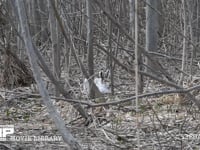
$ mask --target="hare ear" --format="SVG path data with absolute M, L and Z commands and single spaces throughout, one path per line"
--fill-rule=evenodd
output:
M 105 73 L 105 78 L 110 78 L 110 70 L 108 68 Z
M 99 74 L 99 78 L 104 79 L 104 76 L 102 71 L 100 71 Z

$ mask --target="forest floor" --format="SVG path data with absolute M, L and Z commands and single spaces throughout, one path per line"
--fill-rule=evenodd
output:
M 82 119 L 76 114 L 74 109 L 66 102 L 61 101 L 55 102 L 57 105 L 62 116 L 66 123 L 66 126 L 81 144 L 84 149 L 98 150 L 113 149 L 124 149 L 124 150 L 137 148 L 137 119 L 139 122 L 140 144 L 142 149 L 188 149 L 188 147 L 195 149 L 199 149 L 199 142 L 198 135 L 200 126 L 199 125 L 199 111 L 193 106 L 180 106 L 176 101 L 176 95 L 171 95 L 169 96 L 164 96 L 157 98 L 142 99 L 140 103 L 140 111 L 138 115 L 135 114 L 134 108 L 128 105 L 122 106 L 110 106 L 109 108 L 93 109 L 88 109 L 93 118 L 94 122 L 87 127 L 85 127 Z M 0 120 L 1 124 L 12 124 L 15 128 L 14 136 L 60 136 L 53 123 L 48 116 L 47 110 L 44 105 L 41 105 L 41 98 L 29 96 L 28 91 L 20 91 L 16 92 L 21 94 L 19 94 L 16 99 L 16 93 L 14 100 L 10 97 L 5 101 L 2 97 L 0 103 L 1 103 Z M 6 147 L 9 149 L 25 149 L 66 149 L 66 144 L 62 141 L 25 141 L 10 141 L 0 142 L 0 149 Z M 151 103 L 147 103 L 148 100 Z
M 84 106 L 86 111 L 93 117 L 93 122 L 86 127 L 84 121 L 73 107 L 67 102 L 61 99 L 53 100 L 66 124 L 67 127 L 85 150 L 91 149 L 92 150 L 129 150 L 136 149 L 139 141 L 140 148 L 150 150 L 161 149 L 165 150 L 174 149 L 200 149 L 199 137 L 200 127 L 200 115 L 199 111 L 194 104 L 189 103 L 181 104 L 180 101 L 185 98 L 177 94 L 167 94 L 169 95 L 154 96 L 142 98 L 139 101 L 139 111 L 136 115 L 135 101 L 131 102 L 131 101 L 125 103 L 107 107 L 88 108 L 87 106 Z M 0 125 L 14 125 L 14 136 L 19 137 L 27 136 L 32 137 L 39 137 L 41 136 L 52 137 L 56 136 L 61 137 L 53 122 L 49 117 L 46 107 L 42 104 L 42 100 L 37 91 L 31 87 L 19 87 L 11 90 L 0 88 Z M 57 149 L 61 150 L 67 149 L 67 145 L 59 138 L 54 141 L 37 140 L 27 141 L 18 138 L 16 141 L 0 141 L 0 149 L 27 150 L 32 150 L 36 149 L 40 150 L 51 149 Z M 120 68 L 116 68 L 115 80 L 115 96 L 108 95 L 106 96 L 107 102 L 125 99 L 134 96 L 134 81 L 132 76 L 121 71 Z M 69 81 L 73 88 L 76 98 L 81 100 L 90 101 L 82 93 L 81 85 L 83 80 L 79 69 L 72 69 L 70 79 Z M 146 80 L 145 84 L 144 93 L 168 90 L 169 89 L 155 81 Z M 95 67 L 101 66 L 101 61 L 99 60 Z M 66 74 L 62 74 L 63 80 L 66 79 Z M 140 138 L 138 142 L 138 134 Z M 100 70 L 105 68 L 99 68 Z

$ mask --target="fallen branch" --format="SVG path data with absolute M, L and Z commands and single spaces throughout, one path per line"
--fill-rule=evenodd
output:
M 51 99 L 61 100 L 72 103 L 77 103 L 91 107 L 96 107 L 112 105 L 116 105 L 131 101 L 135 99 L 137 97 L 133 96 L 132 97 L 126 98 L 121 100 L 109 102 L 101 103 L 95 104 L 97 103 L 91 102 L 94 100 L 90 100 L 90 102 L 82 100 L 68 99 L 61 97 L 51 97 Z M 192 92 L 194 90 L 200 90 L 200 85 L 197 85 L 195 86 L 183 89 L 179 89 L 171 90 L 161 91 L 149 93 L 147 93 L 139 95 L 139 98 L 149 97 L 163 95 L 173 94 L 184 93 Z M 24 95 L 28 95 L 32 97 L 40 97 L 40 95 L 38 94 L 34 94 L 23 92 L 15 92 L 4 90 L 0 90 L 0 92 L 4 92 L 20 94 L 24 96 Z M 11 100 L 13 99 L 8 99 Z M 1 104 L 0 107 L 2 106 Z

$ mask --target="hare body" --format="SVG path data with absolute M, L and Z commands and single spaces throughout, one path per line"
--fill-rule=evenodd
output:
M 111 89 L 110 89 L 108 84 L 103 81 L 102 78 L 95 78 L 94 81 L 95 84 L 101 93 L 106 94 L 111 93 Z
M 107 94 L 111 93 L 111 90 L 108 83 L 103 80 L 106 78 L 105 75 L 104 76 L 102 71 L 100 72 L 99 73 L 99 77 L 95 77 L 94 79 L 94 83 L 97 87 L 99 91 L 103 94 Z M 83 82 L 83 90 L 85 94 L 89 95 L 89 91 L 90 87 L 89 88 L 89 83 L 88 79 L 85 78 Z

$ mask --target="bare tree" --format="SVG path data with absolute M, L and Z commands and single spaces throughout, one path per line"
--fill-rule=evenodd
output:
M 183 83 L 184 77 L 184 73 L 183 73 L 185 69 L 186 61 L 186 46 L 187 42 L 186 44 L 187 29 L 187 20 L 186 11 L 186 7 L 185 0 L 182 0 L 183 10 L 183 20 L 184 24 L 183 31 L 183 37 L 184 35 L 183 40 L 183 46 L 182 59 L 181 72 L 182 70 L 179 82 L 180 85 L 184 84 Z
M 45 43 L 48 39 L 48 30 L 46 26 L 48 22 L 47 15 L 48 17 L 48 6 L 46 5 L 47 1 L 45 0 L 37 0 L 38 8 L 38 13 L 40 20 L 40 24 L 39 22 L 40 28 L 40 32 L 39 36 L 41 46 L 44 42 Z
M 141 70 L 142 68 L 142 57 L 141 52 L 138 46 L 139 44 L 139 39 L 137 38 L 141 38 L 135 33 L 135 29 L 139 30 L 136 32 L 140 32 L 140 30 L 138 28 L 138 20 L 139 22 L 138 14 L 135 13 L 139 13 L 139 7 L 134 5 L 137 4 L 138 6 L 138 2 L 136 2 L 133 0 L 129 0 L 129 4 L 130 10 L 129 14 L 130 16 L 130 25 L 131 35 L 134 40 L 135 37 L 135 43 L 137 40 L 138 44 L 137 42 L 138 45 L 135 47 L 135 51 L 137 51 L 137 59 L 136 57 L 134 58 L 138 60 L 134 60 L 137 61 L 138 69 Z M 139 84 L 137 84 L 139 92 L 140 93 L 144 92 L 143 91 L 144 84 L 143 82 L 143 78 L 141 74 L 138 74 L 137 81 L 135 81 Z M 137 24 L 135 21 L 135 17 L 137 14 Z M 135 7 L 137 7 L 137 12 L 135 12 Z M 137 27 L 134 26 L 137 25 Z M 137 46 L 137 50 L 136 48 Z
M 191 43 L 191 52 L 190 67 L 190 74 L 192 74 L 193 70 L 194 58 L 196 51 L 196 44 L 194 38 L 194 27 L 193 23 L 194 11 L 194 4 L 189 2 L 188 0 L 187 3 L 189 10 L 189 29 L 191 41 L 192 45 Z
M 139 76 L 139 56 L 140 58 L 139 53 L 140 55 L 138 45 L 139 44 L 138 41 L 138 37 L 139 39 L 138 34 L 138 0 L 135 0 L 135 82 L 136 80 L 135 88 L 136 102 L 135 106 L 136 104 L 136 111 L 138 114 L 139 110 L 139 96 L 138 98 L 139 92 L 139 79 L 140 81 Z M 140 137 L 139 122 L 139 117 L 137 117 L 137 139 L 138 149 L 141 149 L 139 148 L 140 146 Z
M 130 6 L 129 16 L 130 18 L 129 19 L 130 25 L 131 35 L 134 35 L 134 29 L 135 31 L 134 22 L 135 18 L 134 14 L 135 10 L 135 0 L 129 0 L 129 8 Z
M 112 44 L 112 37 L 113 39 L 112 35 L 113 25 L 111 20 L 107 19 L 108 21 L 108 25 L 107 29 L 108 33 L 108 48 L 107 50 L 109 51 L 110 55 L 107 56 L 107 70 L 108 68 L 110 72 L 111 92 L 113 96 L 114 94 L 114 72 L 113 61 L 111 55 L 113 55 Z M 109 1 L 105 1 L 106 9 L 111 15 L 112 13 L 111 7 L 112 7 L 110 3 L 112 2 Z
M 49 4 L 49 11 L 50 17 L 48 18 L 50 18 L 49 22 L 50 22 L 51 40 L 52 44 L 52 48 L 53 54 L 52 52 L 53 60 L 53 72 L 55 77 L 59 80 L 60 80 L 61 69 L 60 68 L 60 50 L 61 52 L 60 48 L 59 31 L 59 29 L 58 24 L 52 9 L 51 5 Z M 55 95 L 58 96 L 59 96 L 59 92 L 55 89 Z M 47 2 L 49 3 L 51 2 Z
M 60 132 L 65 142 L 69 144 L 70 148 L 74 150 L 77 150 L 82 149 L 77 141 L 65 127 L 65 123 L 64 122 L 61 118 L 51 100 L 50 99 L 48 92 L 45 88 L 44 84 L 41 77 L 41 73 L 39 71 L 39 66 L 38 66 L 36 54 L 35 55 L 34 48 L 35 48 L 32 42 L 32 40 L 30 34 L 28 23 L 27 21 L 25 9 L 23 0 L 16 0 L 16 5 L 18 12 L 21 30 L 22 30 L 22 35 L 25 45 L 29 58 L 34 77 L 39 88 L 40 93 L 43 99 L 44 103 L 47 107 L 50 116 L 54 121 L 56 126 Z
M 93 19 L 92 15 L 93 17 L 92 11 L 93 13 L 92 8 L 92 0 L 86 0 L 86 4 L 87 16 L 87 38 L 88 50 L 87 55 L 89 76 L 90 76 L 89 79 L 89 83 L 90 87 L 89 85 L 90 93 L 89 91 L 90 98 L 94 98 L 95 96 L 95 92 L 93 88 L 93 81 L 91 81 L 95 78 L 93 77 L 94 73 L 94 64 L 93 60 L 94 62 L 93 49 L 93 23 L 92 21 Z
M 158 32 L 159 28 L 158 19 L 158 10 L 157 12 L 158 5 L 158 1 L 152 0 L 147 0 L 146 7 L 146 51 L 154 51 L 154 53 L 157 49 L 158 43 Z M 146 65 L 150 67 L 150 68 L 154 68 L 152 64 L 147 57 L 146 61 Z M 151 71 L 151 69 L 146 68 L 147 71 Z

